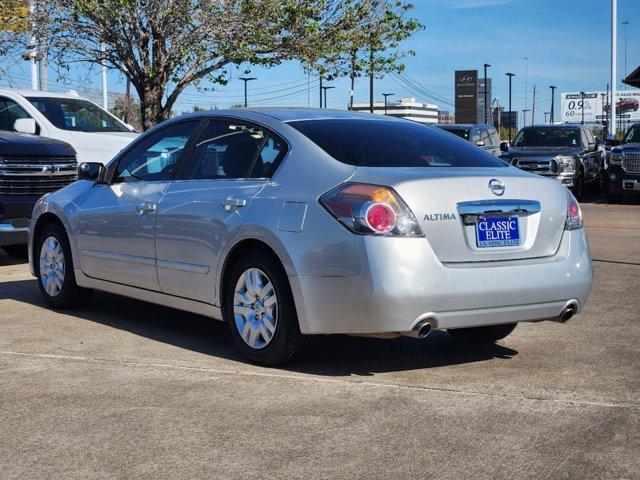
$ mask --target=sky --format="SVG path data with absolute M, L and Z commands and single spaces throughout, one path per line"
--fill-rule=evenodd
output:
M 414 97 L 427 103 L 437 103 L 442 110 L 453 110 L 454 70 L 477 69 L 482 76 L 482 64 L 491 64 L 488 76 L 493 79 L 493 95 L 504 106 L 508 100 L 508 80 L 504 73 L 513 71 L 513 110 L 521 111 L 526 103 L 531 108 L 533 85 L 537 87 L 536 121 L 543 121 L 543 112 L 550 110 L 550 85 L 557 85 L 555 109 L 559 112 L 561 91 L 604 90 L 610 78 L 610 0 L 414 0 L 413 15 L 427 27 L 402 44 L 402 48 L 416 51 L 416 55 L 405 59 L 407 77 L 419 83 L 430 92 L 430 98 L 411 90 L 391 75 L 375 82 L 375 99 L 381 101 L 383 92 L 396 94 L 393 98 Z M 231 68 L 231 80 L 227 86 L 204 92 L 190 88 L 179 98 L 175 111 L 191 111 L 194 105 L 223 108 L 243 102 L 243 83 L 237 79 L 248 68 L 257 79 L 249 84 L 249 105 L 265 105 L 318 106 L 318 91 L 315 87 L 308 93 L 306 76 L 299 64 L 289 62 L 269 69 L 256 68 L 246 65 Z M 627 66 L 628 74 L 640 65 L 640 0 L 618 0 L 618 23 L 629 21 L 627 28 Z M 77 75 L 67 84 L 51 84 L 52 89 L 60 90 L 87 86 L 98 97 L 101 86 L 99 69 L 83 69 L 73 71 Z M 335 88 L 328 91 L 327 104 L 330 108 L 345 109 L 348 103 L 349 87 L 347 78 L 331 82 Z M 28 86 L 28 63 L 5 58 L 0 64 L 8 67 L 13 86 Z M 619 24 L 618 78 L 624 77 L 624 27 Z M 356 101 L 367 102 L 369 97 L 368 79 L 360 79 L 356 86 Z M 110 90 L 123 92 L 126 84 L 118 72 L 109 72 Z M 7 85 L 8 78 L 0 78 L 0 85 Z M 317 85 L 317 79 L 311 78 L 312 85 Z

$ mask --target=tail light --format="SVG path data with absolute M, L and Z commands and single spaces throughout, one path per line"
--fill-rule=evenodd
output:
M 412 212 L 402 199 L 392 188 L 378 185 L 355 183 L 346 183 L 331 190 L 320 197 L 320 202 L 323 207 L 342 224 L 353 233 L 365 235 L 400 236 L 414 237 L 422 236 L 422 232 Z
M 583 221 L 580 207 L 578 202 L 574 196 L 571 192 L 567 190 L 568 203 L 567 204 L 567 216 L 565 226 L 565 230 L 571 230 L 578 229 L 583 227 Z

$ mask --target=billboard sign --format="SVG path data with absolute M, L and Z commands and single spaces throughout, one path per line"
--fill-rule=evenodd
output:
M 561 97 L 562 105 L 562 112 L 561 121 L 571 123 L 581 123 L 583 116 L 583 104 L 584 106 L 584 119 L 585 123 L 600 123 L 607 118 L 609 107 L 607 103 L 607 99 L 606 92 L 585 92 L 584 99 L 584 104 L 582 96 L 579 92 L 562 93 Z M 640 90 L 630 90 L 628 91 L 619 91 L 616 95 L 616 110 L 617 118 L 625 122 L 633 122 L 640 121 Z
M 478 74 L 477 70 L 466 70 L 462 71 L 455 71 L 454 77 L 455 83 L 455 117 L 457 123 L 476 123 L 478 116 Z

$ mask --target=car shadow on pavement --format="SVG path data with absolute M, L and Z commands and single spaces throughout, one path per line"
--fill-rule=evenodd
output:
M 299 360 L 282 368 L 294 372 L 330 376 L 370 375 L 383 372 L 413 370 L 483 361 L 491 359 L 508 359 L 518 354 L 516 350 L 499 345 L 469 345 L 456 340 L 445 332 L 437 331 L 422 340 L 403 337 L 391 340 L 340 335 L 308 337 L 304 354 Z M 247 362 L 236 349 L 226 324 L 205 317 L 104 292 L 95 292 L 91 302 L 84 308 L 64 311 L 70 316 L 104 325 L 157 341 L 204 354 L 242 362 Z M 48 308 L 41 297 L 35 280 L 0 281 L 0 300 L 7 299 L 42 307 Z

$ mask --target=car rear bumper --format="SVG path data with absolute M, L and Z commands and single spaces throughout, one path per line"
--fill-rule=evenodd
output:
M 569 303 L 576 305 L 578 312 L 582 309 L 590 292 L 593 276 L 589 247 L 584 229 L 565 232 L 558 252 L 551 257 L 528 260 L 483 263 L 441 264 L 424 239 L 366 237 L 362 240 L 365 246 L 362 272 L 357 276 L 333 277 L 290 276 L 290 280 L 303 333 L 314 334 L 343 333 L 361 334 L 389 332 L 408 332 L 422 319 L 429 317 L 436 320 L 436 328 L 447 329 L 513 322 L 556 319 Z

